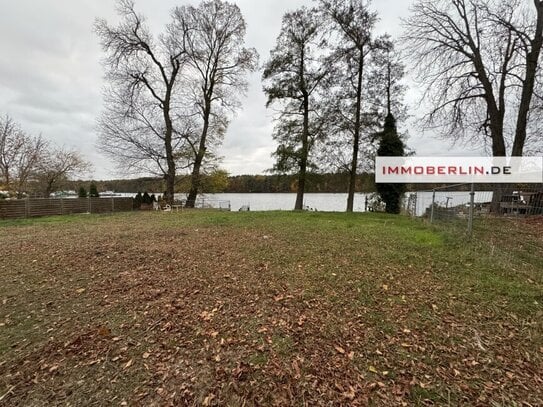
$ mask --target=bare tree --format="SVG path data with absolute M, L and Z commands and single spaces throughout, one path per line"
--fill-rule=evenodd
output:
M 165 200 L 173 201 L 176 172 L 178 163 L 183 162 L 191 155 L 186 151 L 190 146 L 194 122 L 182 96 L 181 75 L 187 61 L 186 41 L 187 33 L 172 24 L 167 26 L 165 33 L 155 39 L 146 27 L 144 17 L 136 13 L 133 0 L 119 0 L 117 4 L 122 21 L 117 27 L 109 26 L 105 20 L 96 20 L 95 30 L 100 38 L 102 46 L 106 54 L 104 65 L 109 86 L 105 94 L 106 109 L 100 120 L 99 126 L 100 132 L 99 147 L 114 159 L 123 168 L 139 171 L 149 171 L 161 174 L 166 182 Z
M 405 33 L 406 53 L 411 60 L 425 91 L 423 98 L 432 106 L 426 118 L 426 126 L 444 129 L 444 134 L 455 139 L 463 138 L 478 143 L 482 135 L 485 142 L 489 140 L 493 156 L 523 156 L 529 129 L 541 118 L 542 93 L 534 85 L 541 82 L 541 50 L 543 43 L 543 2 L 539 0 L 526 1 L 522 0 L 499 1 L 491 0 L 418 0 L 413 7 L 411 16 L 405 21 Z
M 4 188 L 20 197 L 25 190 L 28 182 L 36 168 L 39 161 L 42 157 L 46 148 L 46 143 L 41 136 L 34 137 L 26 134 L 12 118 L 6 115 L 0 119 L 0 180 L 3 184 Z
M 41 190 L 47 198 L 51 193 L 56 191 L 59 186 L 62 182 L 66 181 L 71 177 L 83 175 L 91 169 L 91 164 L 82 157 L 79 151 L 63 147 L 51 148 L 46 151 L 36 165 L 35 173 L 33 177 Z
M 273 136 L 279 145 L 275 154 L 277 161 L 274 170 L 284 173 L 293 171 L 297 173 L 297 192 L 295 210 L 302 210 L 307 171 L 310 164 L 310 156 L 314 145 L 323 133 L 322 128 L 323 122 L 319 113 L 322 106 L 319 102 L 324 84 L 329 76 L 332 64 L 326 63 L 326 55 L 321 52 L 324 42 L 321 28 L 322 21 L 315 9 L 302 8 L 284 15 L 281 31 L 275 47 L 271 52 L 270 59 L 265 63 L 263 75 L 264 90 L 268 97 L 267 106 L 275 105 L 279 107 L 279 115 Z
M 191 186 L 187 199 L 187 207 L 193 207 L 201 185 L 201 174 L 202 166 L 209 154 L 212 147 L 220 144 L 228 124 L 228 114 L 233 112 L 238 106 L 238 97 L 244 94 L 247 88 L 246 74 L 256 69 L 258 57 L 256 50 L 244 47 L 246 24 L 238 6 L 221 0 L 203 1 L 198 7 L 188 6 L 179 7 L 174 12 L 173 30 L 186 33 L 183 46 L 185 50 L 189 72 L 188 98 L 196 108 L 195 114 L 198 119 L 199 136 L 193 147 L 194 160 L 192 165 Z

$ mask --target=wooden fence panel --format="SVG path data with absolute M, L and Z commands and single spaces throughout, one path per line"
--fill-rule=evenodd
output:
M 85 213 L 89 212 L 88 199 L 84 198 L 80 198 L 76 199 L 63 199 L 63 214 L 72 214 Z
M 112 202 L 112 198 L 89 198 L 90 204 L 90 212 L 93 213 L 100 213 L 113 212 L 112 208 L 113 208 Z
M 114 202 L 114 212 L 118 212 L 131 211 L 133 210 L 133 199 L 131 198 L 124 198 L 122 199 L 115 199 Z
M 0 200 L 0 218 L 4 219 L 5 218 L 17 218 L 26 217 L 26 200 L 9 200 L 11 201 L 4 200 Z
M 60 199 L 27 199 L 27 217 L 43 216 L 62 215 L 62 204 Z
M 126 211 L 131 211 L 133 208 L 133 199 L 121 197 L 118 198 L 112 197 L 107 198 L 74 198 L 62 199 L 54 198 L 50 199 L 44 198 L 13 200 L 0 200 L 0 219 L 17 218 L 73 214 L 82 213 L 102 213 Z

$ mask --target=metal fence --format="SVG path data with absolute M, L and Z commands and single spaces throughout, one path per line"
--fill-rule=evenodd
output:
M 229 200 L 225 200 L 209 199 L 205 197 L 200 197 L 195 200 L 194 209 L 215 209 L 225 211 L 231 211 L 231 204 Z M 174 200 L 174 206 L 178 206 L 182 208 L 186 207 L 187 200 L 185 199 Z
M 0 219 L 17 218 L 25 218 L 43 216 L 60 215 L 84 213 L 100 213 L 130 211 L 133 209 L 133 202 L 132 198 L 120 197 L 110 197 L 106 198 L 33 198 L 13 200 L 0 200 Z
M 406 201 L 405 208 L 408 214 L 426 219 L 431 223 L 449 223 L 465 227 L 468 233 L 472 233 L 474 221 L 492 216 L 512 216 L 516 217 L 527 216 L 543 215 L 543 184 L 509 185 L 481 189 L 477 184 L 456 184 L 425 191 L 408 193 Z
M 208 209 L 217 209 L 221 210 L 230 211 L 231 210 L 231 206 L 230 201 L 226 200 L 221 200 L 207 199 L 203 197 L 201 198 L 196 199 L 195 203 L 195 207 L 197 208 Z

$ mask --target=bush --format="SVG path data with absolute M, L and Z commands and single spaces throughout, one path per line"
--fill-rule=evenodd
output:
M 147 205 L 152 205 L 153 201 L 153 200 L 149 194 L 147 193 L 149 192 L 144 192 L 142 200 L 142 204 L 143 203 Z
M 141 205 L 143 201 L 143 198 L 141 192 L 138 192 L 133 200 L 133 208 L 136 209 L 140 209 Z
M 90 185 L 89 192 L 89 196 L 92 197 L 99 197 L 99 195 L 96 184 L 92 183 Z
M 79 198 L 86 198 L 87 196 L 87 192 L 84 186 L 80 186 L 79 188 L 78 195 Z

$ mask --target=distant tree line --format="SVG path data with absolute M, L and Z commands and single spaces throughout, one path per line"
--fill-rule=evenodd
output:
M 290 175 L 274 174 L 270 175 L 246 175 L 228 176 L 218 181 L 208 174 L 202 177 L 203 188 L 202 193 L 296 193 L 297 187 L 297 175 Z M 64 189 L 77 191 L 82 188 L 87 197 L 88 196 L 86 186 L 94 184 L 98 192 L 113 191 L 120 193 L 160 193 L 164 193 L 164 179 L 157 177 L 143 177 L 134 179 L 105 180 L 95 181 L 73 180 L 63 184 Z M 348 173 L 339 174 L 327 173 L 322 174 L 309 172 L 307 176 L 306 193 L 347 193 L 350 178 Z M 356 176 L 356 192 L 372 193 L 377 191 L 373 173 L 363 173 Z M 405 192 L 429 191 L 435 188 L 445 187 L 445 184 L 428 184 L 405 184 Z M 176 189 L 176 193 L 188 193 L 186 186 L 190 184 L 190 176 L 179 176 L 176 185 L 185 185 L 185 188 Z M 476 184 L 476 191 L 491 191 L 495 185 L 492 184 Z M 470 184 L 458 185 L 454 190 L 463 191 L 470 191 Z
M 255 175 L 223 176 L 218 177 L 211 174 L 202 175 L 202 193 L 292 193 L 297 191 L 297 177 L 293 175 L 282 175 L 278 174 L 266 175 Z M 100 192 L 113 191 L 120 193 L 135 193 L 139 192 L 164 193 L 164 182 L 162 178 L 156 177 L 141 177 L 143 178 L 111 180 L 92 181 Z M 324 193 L 347 193 L 349 178 L 348 174 L 326 174 L 308 173 L 307 181 L 307 192 Z M 358 192 L 375 192 L 374 175 L 363 173 L 357 177 L 356 187 Z M 177 176 L 175 193 L 189 193 L 190 181 L 190 176 Z M 81 185 L 88 185 L 89 181 L 76 180 L 65 183 L 66 189 L 77 191 Z

